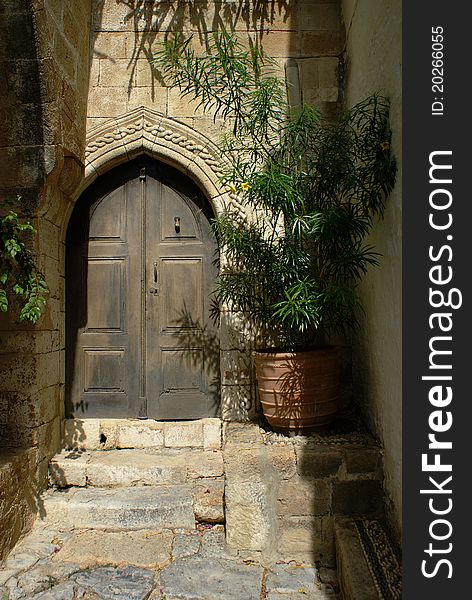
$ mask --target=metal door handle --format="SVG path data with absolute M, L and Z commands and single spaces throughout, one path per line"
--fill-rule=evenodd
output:
M 154 262 L 154 283 L 157 283 L 158 279 L 158 275 L 157 262 Z

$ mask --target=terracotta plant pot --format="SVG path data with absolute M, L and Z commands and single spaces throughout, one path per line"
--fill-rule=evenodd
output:
M 337 348 L 333 346 L 324 346 L 309 351 L 301 352 L 255 352 L 256 374 L 259 392 L 259 396 L 265 417 L 275 431 L 285 432 L 294 431 L 302 433 L 330 424 L 333 420 L 337 411 L 339 382 L 339 365 Z

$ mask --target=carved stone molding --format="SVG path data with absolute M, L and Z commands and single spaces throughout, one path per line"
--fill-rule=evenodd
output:
M 140 107 L 122 116 L 108 120 L 90 131 L 87 137 L 85 156 L 85 180 L 75 194 L 76 198 L 94 179 L 111 168 L 144 152 L 177 168 L 194 180 L 202 189 L 212 204 L 216 214 L 228 209 L 234 211 L 239 216 L 245 219 L 246 213 L 244 207 L 239 203 L 237 197 L 221 186 L 220 180 L 225 160 L 218 148 L 206 137 L 190 127 L 144 107 Z

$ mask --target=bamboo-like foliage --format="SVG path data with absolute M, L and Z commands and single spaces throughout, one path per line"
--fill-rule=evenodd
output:
M 221 149 L 231 160 L 222 180 L 259 217 L 243 223 L 226 214 L 214 220 L 213 225 L 218 241 L 229 261 L 222 267 L 216 293 L 218 303 L 229 303 L 234 309 L 242 312 L 267 339 L 277 337 L 283 346 L 294 349 L 311 344 L 319 332 L 343 331 L 357 325 L 361 307 L 355 287 L 371 266 L 379 265 L 379 254 L 365 240 L 377 219 L 383 216 L 384 202 L 395 183 L 396 165 L 390 151 L 391 134 L 388 123 L 389 101 L 380 95 L 372 95 L 333 120 L 326 119 L 311 105 L 289 108 L 286 98 L 285 82 L 276 76 L 273 62 L 256 49 L 243 47 L 235 36 L 223 31 L 215 34 L 208 55 L 198 56 L 192 49 L 190 40 L 177 36 L 165 42 L 155 56 L 155 63 L 167 81 L 198 102 L 205 111 L 232 120 L 232 132 L 222 140 Z

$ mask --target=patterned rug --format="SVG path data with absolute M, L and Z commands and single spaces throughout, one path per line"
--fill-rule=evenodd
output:
M 360 542 L 367 560 L 369 567 L 371 573 L 379 594 L 379 598 L 383 600 L 401 600 L 402 579 L 401 568 L 385 532 L 379 522 L 374 520 L 360 519 L 356 519 L 355 523 Z

